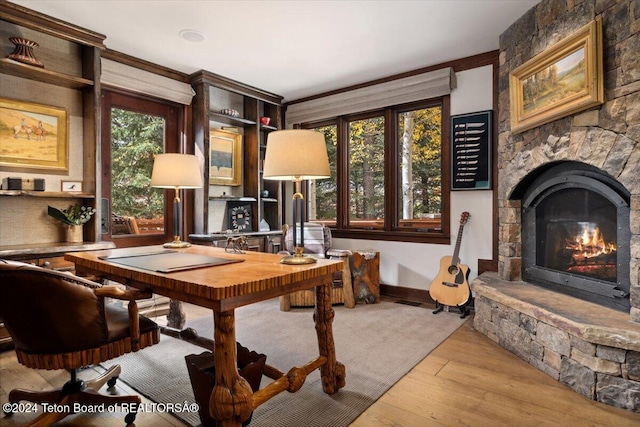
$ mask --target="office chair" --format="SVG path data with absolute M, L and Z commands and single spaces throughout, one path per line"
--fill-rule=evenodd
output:
M 156 323 L 138 314 L 136 300 L 150 297 L 152 293 L 100 285 L 73 275 L 18 262 L 0 259 L 0 316 L 15 343 L 15 350 L 19 363 L 31 368 L 52 370 L 65 368 L 70 374 L 70 379 L 63 387 L 49 391 L 10 390 L 8 403 L 16 403 L 22 400 L 37 403 L 55 404 L 64 411 L 43 413 L 31 422 L 29 426 L 47 426 L 73 413 L 74 404 L 93 406 L 103 403 L 107 406 L 126 403 L 135 409 L 142 402 L 139 396 L 103 395 L 96 392 L 106 383 L 113 388 L 121 366 L 115 365 L 97 378 L 87 382 L 77 379 L 77 370 L 82 367 L 101 363 L 118 356 L 150 346 L 159 342 L 159 329 Z M 127 309 L 111 304 L 105 304 L 105 297 L 129 301 Z M 125 415 L 125 422 L 130 425 L 135 421 L 136 410 Z

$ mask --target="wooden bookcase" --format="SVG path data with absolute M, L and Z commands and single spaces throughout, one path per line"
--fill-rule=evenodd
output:
M 258 232 L 261 219 L 266 220 L 272 230 L 280 230 L 282 225 L 282 187 L 279 181 L 262 180 L 262 169 L 268 133 L 282 128 L 281 97 L 203 70 L 190 75 L 190 82 L 196 93 L 193 104 L 193 132 L 196 151 L 204 156 L 204 188 L 195 191 L 194 234 L 219 233 L 227 229 L 224 218 L 230 204 L 241 202 L 251 206 L 251 229 L 246 232 Z M 243 152 L 242 185 L 233 187 L 229 186 L 209 185 L 209 178 L 211 161 L 210 150 L 210 131 L 218 129 L 243 134 Z M 234 109 L 239 112 L 239 117 L 233 117 L 221 113 L 221 109 Z M 267 117 L 271 118 L 269 126 L 260 123 L 260 117 Z M 268 190 L 268 197 L 263 195 L 264 190 Z
M 82 152 L 82 173 L 83 193 L 62 193 L 54 182 L 70 178 L 58 172 L 40 171 L 22 167 L 2 166 L 2 171 L 23 178 L 46 176 L 49 183 L 45 192 L 21 192 L 1 191 L 0 203 L 11 204 L 19 199 L 27 206 L 32 205 L 40 211 L 43 198 L 72 203 L 78 201 L 86 205 L 98 208 L 98 212 L 84 228 L 86 244 L 99 241 L 100 212 L 96 202 L 96 190 L 99 186 L 99 138 L 100 64 L 101 51 L 105 50 L 104 36 L 8 2 L 0 2 L 0 45 L 8 54 L 14 49 L 8 37 L 23 37 L 37 42 L 40 46 L 33 53 L 44 64 L 43 68 L 14 61 L 5 57 L 0 59 L 0 71 L 4 97 L 27 102 L 52 105 L 67 110 L 69 123 L 68 142 L 69 164 L 74 152 Z M 26 229 L 33 226 L 33 221 L 44 221 L 39 217 L 33 217 L 27 208 L 24 213 L 23 224 L 26 232 L 18 235 L 19 242 L 0 242 L 0 255 L 4 246 L 46 244 L 60 242 L 53 236 L 38 236 Z

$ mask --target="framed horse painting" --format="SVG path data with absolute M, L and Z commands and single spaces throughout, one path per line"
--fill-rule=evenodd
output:
M 0 166 L 6 166 L 20 168 L 47 169 L 63 171 L 68 171 L 68 158 L 67 111 L 61 108 L 15 100 L 0 98 Z

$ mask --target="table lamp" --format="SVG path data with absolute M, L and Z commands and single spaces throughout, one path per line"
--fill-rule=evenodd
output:
M 183 248 L 191 246 L 190 243 L 181 241 L 182 228 L 181 213 L 181 201 L 179 195 L 180 189 L 193 189 L 202 187 L 202 176 L 198 159 L 195 155 L 188 154 L 168 153 L 155 155 L 151 179 L 151 187 L 160 188 L 175 188 L 175 196 L 173 204 L 174 228 L 174 240 L 163 245 L 168 248 Z
M 301 192 L 301 180 L 330 178 L 330 171 L 324 135 L 318 131 L 294 129 L 296 130 L 284 130 L 271 132 L 268 136 L 264 164 L 263 178 L 272 180 L 293 181 L 294 185 L 293 203 L 293 242 L 295 249 L 294 255 L 281 258 L 281 264 L 309 264 L 317 262 L 315 258 L 304 254 L 304 229 L 305 207 L 304 198 Z M 299 222 L 300 230 L 300 239 L 298 244 L 296 227 Z

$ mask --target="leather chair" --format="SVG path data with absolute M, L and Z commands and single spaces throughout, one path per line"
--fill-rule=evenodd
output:
M 352 251 L 332 248 L 332 241 L 331 230 L 322 224 L 307 222 L 304 225 L 304 253 L 320 258 L 339 259 L 343 260 L 343 270 L 334 275 L 332 291 L 332 304 L 344 303 L 345 307 L 354 308 L 355 304 L 349 258 Z M 289 311 L 291 306 L 306 307 L 315 305 L 315 291 L 311 289 L 296 292 L 280 297 L 280 305 L 281 311 Z M 285 251 L 279 252 L 285 254 L 294 254 L 293 229 L 285 224 L 283 228 L 283 239 Z M 299 241 L 300 234 L 298 229 L 297 237 Z
M 85 382 L 77 378 L 77 368 L 101 363 L 118 356 L 141 349 L 159 342 L 159 329 L 156 323 L 138 314 L 136 300 L 150 297 L 151 293 L 100 285 L 73 275 L 18 262 L 0 260 L 0 316 L 15 344 L 15 350 L 19 363 L 34 369 L 67 369 L 71 379 L 61 388 L 50 391 L 34 391 L 15 389 L 9 393 L 8 403 L 16 403 L 22 400 L 37 403 L 58 404 L 57 408 L 71 409 L 67 411 L 43 413 L 31 422 L 29 426 L 47 426 L 73 413 L 74 404 L 93 406 L 101 404 L 110 405 L 127 403 L 130 408 L 136 408 L 141 402 L 140 396 L 112 395 L 103 395 L 96 392 L 106 383 L 113 388 L 121 369 L 117 364 L 94 380 Z M 105 304 L 106 297 L 129 301 L 128 308 L 122 308 L 115 304 Z M 136 411 L 126 414 L 125 421 L 129 425 L 135 421 Z

